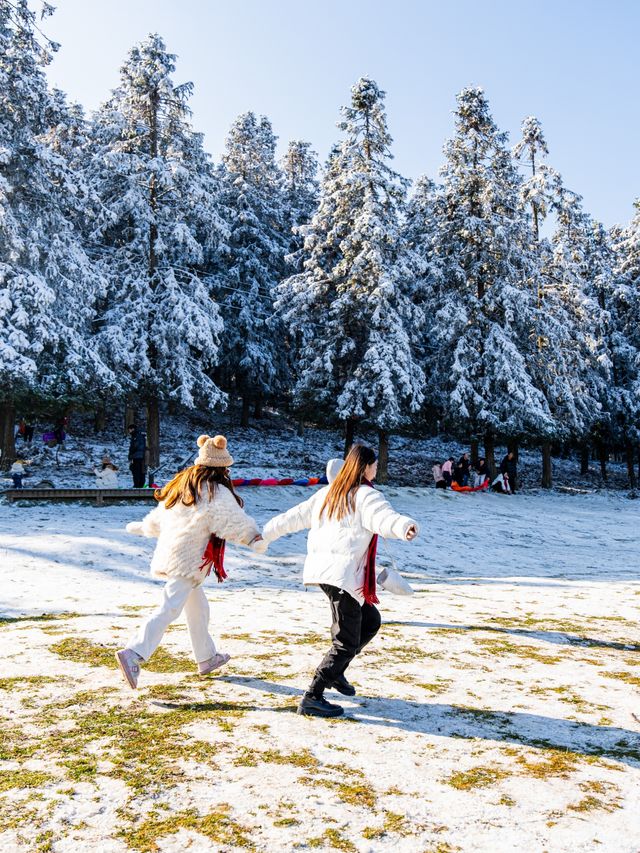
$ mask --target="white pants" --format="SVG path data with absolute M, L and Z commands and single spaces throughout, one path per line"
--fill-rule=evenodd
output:
M 184 610 L 195 661 L 200 663 L 208 660 L 216 654 L 215 644 L 208 632 L 209 614 L 209 604 L 201 585 L 188 578 L 174 577 L 168 580 L 164 588 L 162 605 L 143 624 L 135 638 L 127 647 L 142 657 L 145 661 L 149 659 L 160 643 L 168 626 L 177 619 Z

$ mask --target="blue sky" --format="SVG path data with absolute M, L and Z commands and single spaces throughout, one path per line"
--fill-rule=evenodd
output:
M 217 159 L 223 150 L 225 134 L 236 115 L 250 109 L 270 117 L 283 149 L 290 138 L 309 139 L 323 160 L 338 133 L 339 106 L 348 102 L 350 87 L 360 75 L 372 76 L 387 93 L 389 125 L 394 139 L 395 168 L 412 179 L 425 172 L 435 178 L 442 163 L 442 145 L 452 132 L 456 92 L 470 84 L 484 86 L 496 121 L 515 143 L 522 118 L 530 113 L 541 119 L 550 149 L 549 162 L 562 173 L 567 185 L 584 196 L 586 209 L 608 226 L 631 219 L 634 199 L 640 196 L 640 133 L 638 39 L 640 32 L 640 3 L 635 0 L 537 0 L 432 2 L 360 0 L 155 0 L 53 0 L 58 10 L 46 23 L 46 32 L 63 45 L 49 70 L 49 79 L 90 110 L 98 106 L 117 83 L 119 66 L 131 45 L 157 30 L 178 58 L 176 82 L 193 81 L 196 90 L 191 103 L 195 128 L 205 134 L 206 147 Z

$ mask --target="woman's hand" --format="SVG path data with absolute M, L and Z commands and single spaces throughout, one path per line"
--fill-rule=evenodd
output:
M 406 540 L 409 541 L 413 540 L 417 535 L 417 530 L 415 525 L 411 525 L 407 530 L 406 534 L 405 535 Z
M 262 534 L 257 534 L 251 541 L 248 546 L 253 550 L 258 553 L 266 553 L 268 547 L 268 543 L 264 541 Z

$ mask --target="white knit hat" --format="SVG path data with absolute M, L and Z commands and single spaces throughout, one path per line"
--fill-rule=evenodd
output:
M 227 440 L 223 435 L 218 435 L 213 438 L 207 435 L 201 435 L 197 440 L 197 444 L 200 449 L 198 456 L 195 461 L 195 464 L 211 467 L 227 467 L 233 464 L 234 460 L 227 450 Z

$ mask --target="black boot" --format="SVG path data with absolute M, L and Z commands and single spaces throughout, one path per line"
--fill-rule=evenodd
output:
M 330 686 L 331 687 L 343 695 L 348 696 L 354 696 L 356 693 L 354 686 L 348 682 L 344 674 L 342 674 L 335 678 Z
M 343 714 L 343 708 L 339 705 L 328 702 L 323 695 L 316 696 L 308 692 L 304 694 L 298 706 L 297 711 L 298 715 L 303 715 L 330 718 L 339 716 Z

